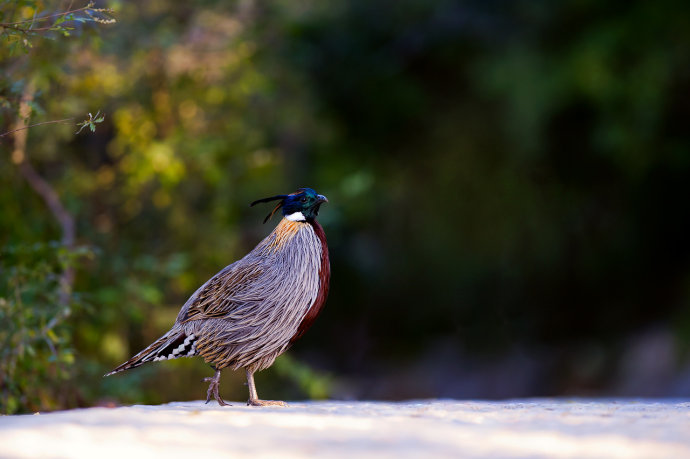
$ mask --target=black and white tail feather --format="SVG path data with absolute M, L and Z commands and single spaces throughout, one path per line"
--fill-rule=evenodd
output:
M 181 357 L 191 357 L 197 355 L 196 344 L 197 337 L 193 334 L 187 335 L 182 330 L 171 330 L 157 340 L 152 344 L 104 376 L 108 376 L 122 371 L 137 367 L 145 363 L 166 360 L 175 359 Z

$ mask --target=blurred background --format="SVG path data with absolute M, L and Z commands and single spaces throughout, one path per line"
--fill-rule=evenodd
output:
M 85 7 L 84 1 L 0 1 L 0 131 L 6 132 L 35 123 L 72 118 L 0 136 L 0 411 L 10 413 L 104 404 L 153 403 L 204 398 L 210 369 L 198 358 L 147 365 L 106 379 L 101 376 L 167 331 L 185 300 L 205 280 L 252 249 L 277 223 L 260 224 L 269 209 L 247 207 L 252 200 L 309 186 L 330 198 L 320 217 L 330 244 L 332 271 L 331 296 L 313 328 L 270 369 L 256 375 L 263 398 L 397 399 L 434 397 L 495 398 L 538 396 L 690 396 L 690 3 L 682 1 L 376 1 L 105 1 L 65 16 L 48 16 Z M 226 372 L 220 391 L 227 400 L 246 400 L 244 374 Z

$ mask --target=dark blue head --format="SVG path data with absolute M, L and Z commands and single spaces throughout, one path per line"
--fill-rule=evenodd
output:
M 270 214 L 265 218 L 264 223 L 270 219 L 278 209 L 282 207 L 282 213 L 288 219 L 294 221 L 313 221 L 318 214 L 321 203 L 328 202 L 327 197 L 317 194 L 312 188 L 300 188 L 295 192 L 288 195 L 279 195 L 261 199 L 250 203 L 250 207 L 258 203 L 280 200 L 280 201 Z

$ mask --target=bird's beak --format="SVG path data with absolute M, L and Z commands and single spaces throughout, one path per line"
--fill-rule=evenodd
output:
M 323 195 L 318 195 L 317 198 L 319 202 L 328 202 L 328 199 Z

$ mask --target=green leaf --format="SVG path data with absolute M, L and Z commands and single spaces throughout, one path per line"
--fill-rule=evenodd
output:
M 55 343 L 59 341 L 59 339 L 58 337 L 52 329 L 50 329 L 46 331 L 46 333 L 47 337 L 53 342 Z

